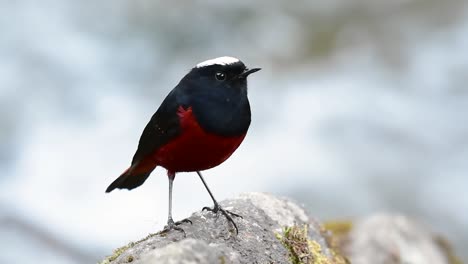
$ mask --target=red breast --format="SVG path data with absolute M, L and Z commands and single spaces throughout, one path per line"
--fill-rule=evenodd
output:
M 206 170 L 214 167 L 220 164 L 230 157 L 242 142 L 246 134 L 240 136 L 230 137 L 221 136 L 205 132 L 196 120 L 191 107 L 185 109 L 180 105 L 177 113 L 179 117 L 182 132 L 179 136 L 157 150 L 152 157 L 153 161 L 159 166 L 166 168 L 169 173 Z

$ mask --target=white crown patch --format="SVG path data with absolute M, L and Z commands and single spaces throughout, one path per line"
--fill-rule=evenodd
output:
M 196 68 L 199 68 L 214 65 L 227 65 L 236 63 L 240 61 L 239 59 L 232 57 L 226 56 L 222 56 L 224 57 L 220 57 L 208 60 L 201 62 L 196 65 Z

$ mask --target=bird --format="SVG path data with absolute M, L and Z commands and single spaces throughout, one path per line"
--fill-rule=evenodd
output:
M 173 184 L 176 174 L 180 172 L 196 172 L 214 203 L 213 208 L 203 207 L 202 211 L 207 210 L 217 215 L 221 213 L 233 226 L 238 234 L 238 228 L 232 217 L 242 217 L 222 208 L 214 197 L 201 172 L 219 165 L 229 158 L 244 140 L 251 123 L 251 110 L 248 98 L 247 77 L 251 74 L 261 70 L 261 68 L 248 68 L 239 58 L 224 56 L 200 62 L 187 73 L 165 98 L 144 129 L 129 168 L 108 186 L 106 194 L 116 189 L 133 189 L 142 185 L 157 166 L 165 168 L 169 179 L 168 216 L 167 224 L 164 228 L 163 233 L 174 229 L 186 233 L 179 225 L 192 222 L 187 219 L 175 222 L 172 217 L 172 194 Z

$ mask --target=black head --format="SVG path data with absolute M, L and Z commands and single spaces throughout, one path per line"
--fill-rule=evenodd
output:
M 220 57 L 205 61 L 198 64 L 184 77 L 183 81 L 194 84 L 194 82 L 204 86 L 205 89 L 208 88 L 222 87 L 227 89 L 232 88 L 242 89 L 247 90 L 247 84 L 246 79 L 250 74 L 260 70 L 260 68 L 247 69 L 243 62 L 238 59 L 231 57 Z
M 238 134 L 247 129 L 250 122 L 250 108 L 247 96 L 247 78 L 250 74 L 260 70 L 259 68 L 248 69 L 241 60 L 231 57 L 220 57 L 199 63 L 184 77 L 178 85 L 182 92 L 179 97 L 184 104 L 192 107 L 195 114 L 201 125 L 205 127 L 207 130 L 223 134 Z

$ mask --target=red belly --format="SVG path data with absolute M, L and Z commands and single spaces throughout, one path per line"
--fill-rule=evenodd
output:
M 232 155 L 244 139 L 245 135 L 230 137 L 225 137 L 212 134 L 206 132 L 200 127 L 193 114 L 191 108 L 185 110 L 180 106 L 178 113 L 182 130 L 181 135 L 174 139 L 169 143 L 159 148 L 155 153 L 153 157 L 156 164 L 167 169 L 169 173 L 196 171 L 210 169 L 220 164 Z

